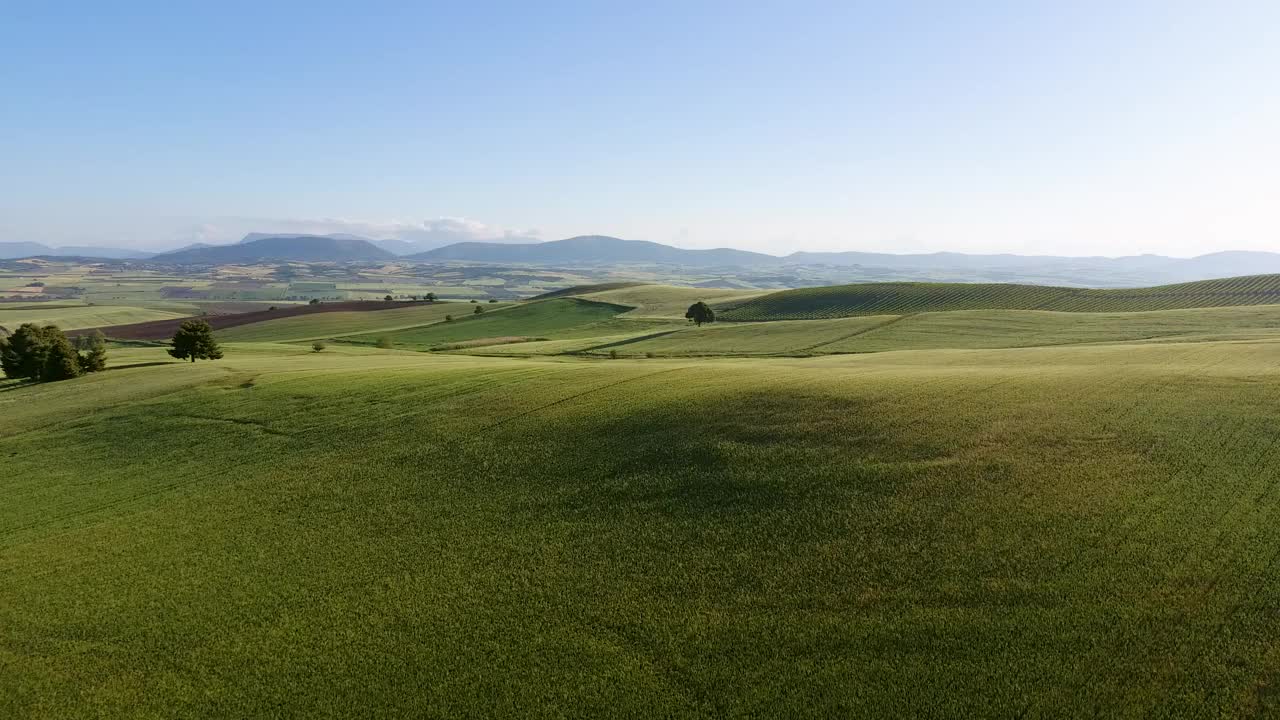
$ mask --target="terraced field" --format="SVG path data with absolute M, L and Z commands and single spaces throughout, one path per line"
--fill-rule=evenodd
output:
M 730 321 L 753 321 L 815 319 L 866 315 L 992 309 L 1061 311 L 1066 312 L 1126 312 L 1213 307 L 1280 304 L 1280 275 L 1260 275 L 1133 289 L 1088 289 L 1006 284 L 918 283 L 870 283 L 781 291 L 741 302 L 723 301 L 717 306 L 720 319 Z
M 1240 717 L 1280 713 L 1280 656 L 1273 643 L 1280 578 L 1280 342 L 1242 340 L 994 350 L 911 351 L 808 359 L 550 360 L 471 358 L 336 345 L 324 353 L 273 343 L 226 343 L 227 359 L 212 363 L 168 363 L 160 348 L 112 351 L 117 370 L 46 386 L 0 388 L 0 498 L 0 717 L 273 716 L 977 716 Z

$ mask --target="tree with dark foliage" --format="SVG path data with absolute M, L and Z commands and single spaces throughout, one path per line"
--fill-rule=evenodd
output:
M 711 307 L 701 300 L 689 307 L 684 317 L 690 320 L 699 326 L 705 323 L 711 323 L 715 321 L 715 315 Z
M 0 340 L 0 366 L 7 377 L 42 382 L 75 378 L 86 372 L 94 372 L 105 368 L 105 346 L 101 344 L 91 348 L 87 356 L 80 355 L 60 329 L 53 325 L 42 327 L 28 323 L 21 326 L 11 335 Z
M 90 334 L 76 336 L 76 349 L 82 353 L 79 357 L 79 364 L 82 371 L 87 373 L 105 370 L 106 362 L 106 338 L 100 330 L 95 329 Z
M 212 334 L 212 328 L 206 321 L 193 319 L 184 321 L 172 339 L 173 347 L 167 351 L 171 356 L 180 359 L 188 359 L 193 363 L 198 359 L 204 359 L 215 360 L 224 357 Z

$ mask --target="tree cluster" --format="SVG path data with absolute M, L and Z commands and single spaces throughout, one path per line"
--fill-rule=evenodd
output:
M 88 373 L 104 370 L 106 366 L 105 337 L 98 331 L 77 337 L 74 345 L 58 327 L 51 325 L 42 327 L 29 323 L 22 325 L 8 337 L 0 338 L 0 366 L 7 377 L 42 382 L 70 379 Z

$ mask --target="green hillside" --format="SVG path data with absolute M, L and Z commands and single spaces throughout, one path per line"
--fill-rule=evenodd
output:
M 170 364 L 160 348 L 115 351 L 113 371 L 46 386 L 0 388 L 0 497 L 0 717 L 669 716 L 1265 716 L 1277 712 L 1274 626 L 1280 602 L 1280 486 L 1274 481 L 1280 443 L 1280 342 L 1241 341 L 977 351 L 915 351 L 811 359 L 554 361 L 460 357 L 337 346 L 317 355 L 298 345 L 227 343 L 224 361 Z
M 95 305 L 43 303 L 23 305 L 17 308 L 10 308 L 0 305 L 0 325 L 12 330 L 24 323 L 33 323 L 39 325 L 55 324 L 65 330 L 97 327 L 178 318 L 192 313 L 123 305 Z
M 344 337 L 345 342 L 373 345 L 388 337 L 397 348 L 424 350 L 440 345 L 487 338 L 540 337 L 558 333 L 562 334 L 583 327 L 605 322 L 630 309 L 628 307 L 573 298 L 558 298 L 522 304 L 500 312 L 488 312 L 489 305 L 481 305 L 487 311 L 481 315 L 474 315 L 475 304 L 456 304 L 453 311 L 454 321 L 399 331 L 371 333 Z
M 920 283 L 872 283 L 786 290 L 739 302 L 721 302 L 718 309 L 720 319 L 731 321 L 794 320 L 885 314 L 994 309 L 1081 312 L 1128 312 L 1191 308 L 1280 304 L 1280 275 L 1259 275 L 1135 289 L 1089 289 L 1006 284 Z
M 413 305 L 408 307 L 370 312 L 361 311 L 324 313 L 275 319 L 229 328 L 219 332 L 219 337 L 229 341 L 282 342 L 332 338 L 362 333 L 400 330 L 442 321 L 447 314 L 459 315 L 471 311 L 472 305 L 461 303 L 437 303 L 429 305 Z M 487 304 L 486 309 L 491 311 L 507 306 L 507 304 Z
M 634 284 L 620 288 L 581 293 L 580 297 L 592 300 L 630 306 L 629 317 L 683 319 L 690 305 L 701 300 L 713 305 L 742 301 L 764 294 L 759 290 L 733 290 L 714 288 L 698 288 L 653 284 Z

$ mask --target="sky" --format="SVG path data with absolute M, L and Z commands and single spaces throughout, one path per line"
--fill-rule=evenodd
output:
M 343 232 L 432 243 L 474 239 L 547 240 L 582 234 L 604 234 L 691 247 L 736 247 L 758 251 L 999 252 L 1072 255 L 1197 254 L 1229 249 L 1280 250 L 1280 6 L 1275 0 L 1158 0 L 814 2 L 429 2 L 120 2 L 11 3 L 0 18 L 0 241 L 152 248 L 235 240 L 247 232 Z

